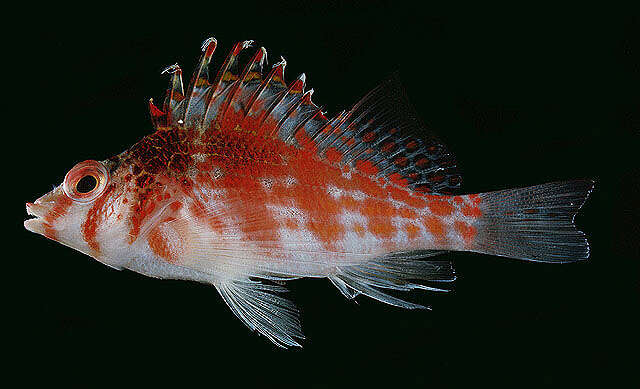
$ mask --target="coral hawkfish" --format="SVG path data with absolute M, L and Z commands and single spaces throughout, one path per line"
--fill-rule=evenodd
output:
M 262 47 L 242 62 L 240 54 L 252 46 L 252 41 L 236 43 L 213 78 L 209 74 L 210 63 L 218 42 L 211 37 L 203 43 L 201 58 L 185 94 L 180 66 L 174 64 L 165 70 L 172 78 L 161 108 L 148 101 L 154 131 L 125 151 L 104 161 L 82 161 L 68 172 L 62 184 L 26 207 L 31 218 L 23 222 L 27 229 L 82 252 L 113 268 L 130 270 L 158 278 L 193 280 L 213 284 L 238 319 L 279 346 L 298 346 L 303 336 L 296 307 L 284 295 L 284 281 L 306 277 L 326 278 L 349 300 L 361 294 L 401 308 L 424 308 L 397 295 L 413 289 L 444 292 L 455 278 L 451 263 L 433 256 L 448 251 L 468 251 L 541 262 L 567 262 L 589 258 L 589 247 L 583 233 L 577 231 L 572 220 L 594 186 L 591 180 L 568 181 L 478 194 L 458 194 L 461 181 L 453 155 L 438 138 L 426 130 L 407 103 L 397 78 L 390 78 L 361 99 L 354 107 L 329 118 L 312 100 L 313 89 L 307 90 L 305 74 L 286 84 L 284 59 L 265 70 L 266 50 Z

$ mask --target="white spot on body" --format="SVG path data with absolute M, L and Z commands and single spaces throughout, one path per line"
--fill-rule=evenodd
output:
M 336 199 L 340 198 L 343 194 L 344 193 L 343 190 L 335 186 L 329 185 L 327 188 L 327 193 L 331 196 Z

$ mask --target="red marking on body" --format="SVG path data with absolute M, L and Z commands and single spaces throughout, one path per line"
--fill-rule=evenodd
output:
M 395 149 L 396 145 L 396 144 L 394 141 L 390 140 L 383 144 L 381 150 L 384 152 L 388 153 Z
M 86 219 L 82 226 L 82 230 L 83 238 L 94 252 L 99 253 L 100 249 L 100 246 L 96 239 L 97 230 L 101 222 L 103 222 L 105 218 L 105 213 L 108 207 L 108 201 L 113 201 L 111 195 L 115 188 L 115 184 L 111 184 L 105 191 L 105 193 L 95 200 L 90 210 L 88 211 Z
M 448 216 L 452 214 L 454 208 L 447 200 L 439 199 L 431 199 L 428 203 L 428 207 L 433 214 L 439 216 Z
M 478 195 L 480 194 L 472 194 L 467 196 L 469 200 L 471 200 L 473 204 L 477 206 L 478 205 L 482 202 L 482 198 Z
M 470 224 L 459 221 L 455 221 L 454 226 L 455 230 L 461 235 L 464 240 L 466 245 L 468 246 L 472 244 L 477 234 L 476 228 Z
M 221 235 L 224 231 L 224 224 L 221 219 L 217 216 L 206 212 L 206 208 L 204 204 L 194 200 L 190 205 L 189 208 L 190 213 L 198 220 L 202 223 L 210 226 L 213 231 Z
M 289 219 L 286 220 L 285 223 L 286 228 L 293 230 L 295 230 L 299 229 L 299 224 L 297 220 L 289 218 Z
M 420 168 L 421 169 L 426 167 L 429 166 L 430 162 L 430 161 L 428 158 L 424 157 L 420 158 L 415 162 L 416 167 Z
M 370 142 L 374 140 L 377 136 L 375 132 L 373 131 L 369 131 L 371 132 L 367 132 L 362 138 L 362 141 L 365 142 Z
M 469 217 L 478 218 L 482 216 L 482 213 L 478 207 L 465 205 L 461 209 L 461 213 L 465 216 Z
M 420 234 L 420 228 L 414 224 L 413 223 L 409 223 L 405 225 L 405 230 L 407 234 L 408 239 L 410 240 L 414 240 L 418 238 Z
M 352 211 L 358 210 L 360 207 L 361 203 L 350 196 L 342 196 L 339 201 L 342 206 L 346 209 Z
M 372 161 L 368 160 L 357 160 L 356 163 L 356 168 L 362 172 L 362 173 L 374 176 L 378 173 L 378 168 L 374 165 Z
M 418 146 L 418 142 L 414 140 L 410 140 L 406 145 L 406 149 L 409 151 L 414 151 Z
M 427 203 L 424 199 L 419 197 L 413 196 L 411 194 L 408 190 L 402 188 L 392 187 L 388 187 L 387 190 L 389 194 L 394 200 L 402 202 L 412 207 L 420 209 L 426 207 Z
M 432 216 L 428 216 L 423 219 L 424 225 L 434 238 L 438 242 L 443 242 L 446 238 L 446 230 L 445 226 L 441 220 L 436 217 Z
M 176 230 L 172 226 L 170 222 L 174 220 L 173 218 L 168 218 L 152 229 L 147 237 L 147 241 L 151 250 L 158 256 L 171 263 L 177 263 L 184 251 L 184 243 L 182 238 Z
M 154 201 L 154 191 L 148 188 L 143 190 L 139 191 L 138 197 L 138 201 L 132 205 L 131 227 L 128 239 L 129 243 L 133 243 L 138 237 L 141 226 L 146 218 L 156 209 L 156 201 Z
M 335 147 L 330 147 L 332 148 L 327 149 L 325 153 L 326 156 L 330 163 L 336 163 L 340 162 L 343 156 Z
M 57 199 L 50 211 L 45 215 L 44 220 L 45 221 L 43 234 L 50 239 L 56 239 L 57 235 L 54 226 L 55 221 L 66 214 L 73 201 L 72 199 L 65 195 L 60 195 Z
M 394 207 L 387 201 L 373 198 L 367 198 L 363 201 L 361 210 L 362 214 L 370 218 L 385 218 L 390 219 L 395 216 L 398 210 Z
M 315 142 L 310 138 L 304 130 L 300 130 L 296 132 L 295 137 L 296 140 L 301 147 L 303 151 L 311 154 L 316 155 L 317 151 L 317 146 Z
M 393 163 L 397 166 L 401 168 L 402 168 L 406 167 L 408 163 L 408 159 L 405 157 L 399 157 L 395 159 L 394 159 Z
M 399 186 L 405 187 L 408 186 L 408 180 L 400 175 L 400 174 L 396 172 L 388 176 L 389 180 L 393 183 Z
M 369 231 L 374 235 L 382 239 L 390 239 L 394 235 L 397 230 L 395 226 L 393 226 L 391 222 L 388 220 L 381 219 L 383 220 L 377 220 L 369 224 Z
M 401 217 L 409 219 L 417 219 L 418 217 L 418 213 L 414 210 L 407 208 L 400 208 L 398 211 L 398 213 Z

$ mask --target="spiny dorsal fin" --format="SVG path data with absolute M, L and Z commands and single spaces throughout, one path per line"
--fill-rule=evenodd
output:
M 203 115 L 206 107 L 206 96 L 211 88 L 211 83 L 209 79 L 209 66 L 214 52 L 217 46 L 217 41 L 212 37 L 205 40 L 202 45 L 202 53 L 197 70 L 193 74 L 188 90 L 184 121 L 186 126 L 190 126 L 198 122 Z
M 229 86 L 237 82 L 240 76 L 241 67 L 238 60 L 238 56 L 240 52 L 248 48 L 254 43 L 251 39 L 247 41 L 238 42 L 229 54 L 219 71 L 207 96 L 208 103 L 204 115 L 203 121 L 205 130 L 210 126 L 216 122 L 220 115 L 221 111 L 221 107 L 228 96 L 230 92 Z
M 169 88 L 167 91 L 164 102 L 163 109 L 167 116 L 168 121 L 165 125 L 177 125 L 181 119 L 181 108 L 183 109 L 181 103 L 185 100 L 182 78 L 182 71 L 178 64 L 176 63 L 165 68 L 162 73 L 172 74 Z
M 390 78 L 361 99 L 352 109 L 329 120 L 311 100 L 312 90 L 305 92 L 306 77 L 303 73 L 288 87 L 284 80 L 285 61 L 277 62 L 266 77 L 262 77 L 263 64 L 266 58 L 266 50 L 261 47 L 243 69 L 238 58 L 241 51 L 250 47 L 253 41 L 238 42 L 227 57 L 212 83 L 208 82 L 208 67 L 217 42 L 211 37 L 203 45 L 203 52 L 198 69 L 191 81 L 186 100 L 182 88 L 181 70 L 176 64 L 166 69 L 173 75 L 164 106 L 164 113 L 150 104 L 151 116 L 155 124 L 163 121 L 168 125 L 200 126 L 203 132 L 213 128 L 224 131 L 241 127 L 263 137 L 278 139 L 288 144 L 315 152 L 317 156 L 337 165 L 348 166 L 368 175 L 423 193 L 452 193 L 460 186 L 461 180 L 454 157 L 436 137 L 425 130 L 407 101 L 397 77 Z

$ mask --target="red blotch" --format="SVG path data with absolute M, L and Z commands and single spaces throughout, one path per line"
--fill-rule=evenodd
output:
M 166 260 L 171 263 L 175 263 L 179 261 L 180 257 L 183 252 L 183 243 L 182 239 L 174 229 L 168 223 L 175 219 L 169 218 L 164 221 L 150 231 L 147 239 L 150 249 L 158 256 Z
M 337 163 L 341 161 L 343 156 L 335 147 L 330 147 L 332 148 L 327 149 L 325 153 L 326 156 L 328 160 L 332 163 Z
M 374 131 L 370 131 L 365 134 L 362 139 L 364 143 L 365 142 L 370 142 L 374 140 L 377 136 L 375 132 Z
M 406 147 L 408 151 L 412 151 L 416 149 L 418 146 L 418 142 L 414 140 L 410 140 L 406 145 Z
M 471 245 L 477 234 L 476 228 L 467 223 L 457 221 L 454 223 L 454 227 L 456 230 L 462 237 L 467 245 Z
M 293 230 L 295 230 L 299 229 L 299 224 L 297 220 L 289 218 L 289 219 L 286 220 L 285 223 L 286 228 Z
M 404 218 L 411 219 L 416 219 L 418 218 L 418 214 L 415 210 L 407 208 L 400 208 L 398 211 L 399 215 Z
M 463 206 L 461 210 L 462 214 L 468 217 L 478 218 L 482 216 L 482 213 L 478 207 L 465 205 L 466 206 Z
M 45 225 L 43 233 L 47 238 L 52 239 L 56 239 L 56 231 L 53 225 L 56 220 L 61 217 L 64 216 L 73 202 L 72 199 L 65 195 L 60 195 L 57 199 L 49 213 L 44 217 Z
M 369 231 L 376 236 L 383 239 L 390 239 L 397 230 L 392 224 L 390 220 L 381 219 L 383 220 L 376 220 L 372 223 L 369 224 Z
M 452 214 L 454 208 L 448 201 L 444 200 L 430 200 L 428 203 L 428 207 L 433 214 L 439 216 L 448 216 Z
M 420 234 L 420 228 L 414 224 L 410 223 L 405 225 L 405 230 L 410 241 L 418 238 Z
M 391 151 L 396 147 L 396 143 L 393 141 L 391 140 L 384 143 L 381 149 L 382 151 L 387 153 Z
M 100 246 L 96 239 L 98 225 L 105 219 L 105 212 L 108 207 L 106 205 L 107 201 L 111 199 L 111 194 L 115 188 L 115 185 L 111 184 L 107 189 L 104 194 L 94 201 L 92 208 L 88 211 L 86 219 L 82 226 L 82 232 L 84 239 L 92 250 L 94 250 L 97 254 L 100 250 Z
M 389 180 L 393 183 L 399 186 L 405 187 L 408 186 L 408 180 L 400 175 L 400 174 L 396 172 L 388 176 Z
M 432 216 L 427 216 L 429 217 L 424 218 L 423 222 L 428 231 L 432 234 L 436 241 L 443 242 L 446 238 L 446 228 L 444 224 L 441 220 L 436 217 Z
M 357 160 L 356 163 L 356 168 L 363 173 L 368 175 L 375 176 L 378 172 L 378 168 L 369 160 Z

